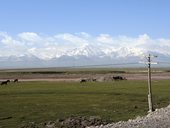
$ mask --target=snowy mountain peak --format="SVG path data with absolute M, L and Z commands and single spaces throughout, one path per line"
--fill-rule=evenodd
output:
M 70 56 L 84 56 L 89 57 L 96 56 L 100 56 L 104 54 L 101 50 L 93 46 L 87 45 L 77 48 L 71 50 L 67 52 L 67 55 Z

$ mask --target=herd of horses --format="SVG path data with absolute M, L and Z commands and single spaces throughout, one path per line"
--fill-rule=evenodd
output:
M 97 82 L 97 79 L 95 78 L 84 78 L 80 80 L 80 83 L 91 82 Z M 113 76 L 108 78 L 111 78 L 109 79 L 113 81 L 114 79 L 114 81 L 121 80 L 128 80 L 124 77 L 120 76 Z M 8 85 L 8 83 L 12 82 L 9 80 L 5 80 L 7 81 L 2 81 L 0 85 Z M 18 79 L 14 79 L 13 82 L 14 83 L 18 83 Z M 107 81 L 105 78 L 104 81 Z
M 81 78 L 80 83 L 89 82 L 96 82 L 98 80 L 93 78 L 84 79 L 86 78 L 82 79 Z
M 110 77 L 104 78 L 104 81 L 108 81 L 109 80 L 113 81 L 114 79 L 114 81 L 123 80 L 127 80 L 126 77 L 118 76 L 114 76 Z M 98 80 L 95 78 L 96 79 L 92 78 L 84 78 L 80 80 L 80 83 L 91 82 L 96 82 Z
M 2 81 L 0 85 L 9 85 L 7 84 L 11 82 L 9 79 L 5 81 Z M 13 81 L 14 83 L 18 83 L 18 79 L 14 79 Z

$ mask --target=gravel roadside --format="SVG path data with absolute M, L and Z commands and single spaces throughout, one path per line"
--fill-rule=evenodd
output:
M 130 119 L 127 121 L 120 121 L 116 123 L 113 123 L 105 125 L 96 126 L 86 127 L 89 128 L 170 128 L 170 105 L 165 108 L 158 109 L 153 112 L 150 113 L 146 116 L 142 117 L 138 117 L 135 119 L 134 120 Z
M 102 121 L 100 117 L 92 117 L 88 118 L 82 117 L 70 117 L 66 119 L 58 119 L 55 121 L 49 121 L 40 123 L 32 122 L 31 122 L 27 124 L 22 124 L 20 128 L 170 128 L 170 104 L 168 107 L 159 109 L 156 110 L 143 117 L 138 117 L 135 119 L 134 120 L 130 119 L 127 121 L 120 121 L 116 123 L 107 124 L 107 123 L 108 122 Z M 95 125 L 96 126 L 91 126 L 91 125 Z M 100 125 L 101 124 L 103 125 Z

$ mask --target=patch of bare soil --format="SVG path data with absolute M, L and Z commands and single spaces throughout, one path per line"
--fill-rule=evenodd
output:
M 100 117 L 92 116 L 88 118 L 86 117 L 75 117 L 74 116 L 64 119 L 58 119 L 54 121 L 49 121 L 40 123 L 32 122 L 26 124 L 22 124 L 20 128 L 86 128 L 87 126 L 91 126 L 91 125 L 95 126 L 103 124 L 106 124 L 104 125 L 108 124 L 107 121 L 103 121 Z

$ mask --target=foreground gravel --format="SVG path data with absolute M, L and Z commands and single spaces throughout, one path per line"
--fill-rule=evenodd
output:
M 74 116 L 64 119 L 58 119 L 54 121 L 49 121 L 40 123 L 32 122 L 31 122 L 27 124 L 23 124 L 19 127 L 22 128 L 170 128 L 170 104 L 168 107 L 155 110 L 155 111 L 150 113 L 146 116 L 142 117 L 137 117 L 137 118 L 133 120 L 131 119 L 127 121 L 120 121 L 116 123 L 107 124 L 107 121 L 103 121 L 100 117 L 92 117 L 94 116 L 88 118 L 84 117 L 74 117 Z
M 170 128 L 170 104 L 168 107 L 155 110 L 155 111 L 148 114 L 147 116 L 143 117 L 137 117 L 137 118 L 133 120 L 131 119 L 127 121 L 120 121 L 116 123 L 113 123 L 105 125 L 96 126 L 86 127 L 89 128 Z

